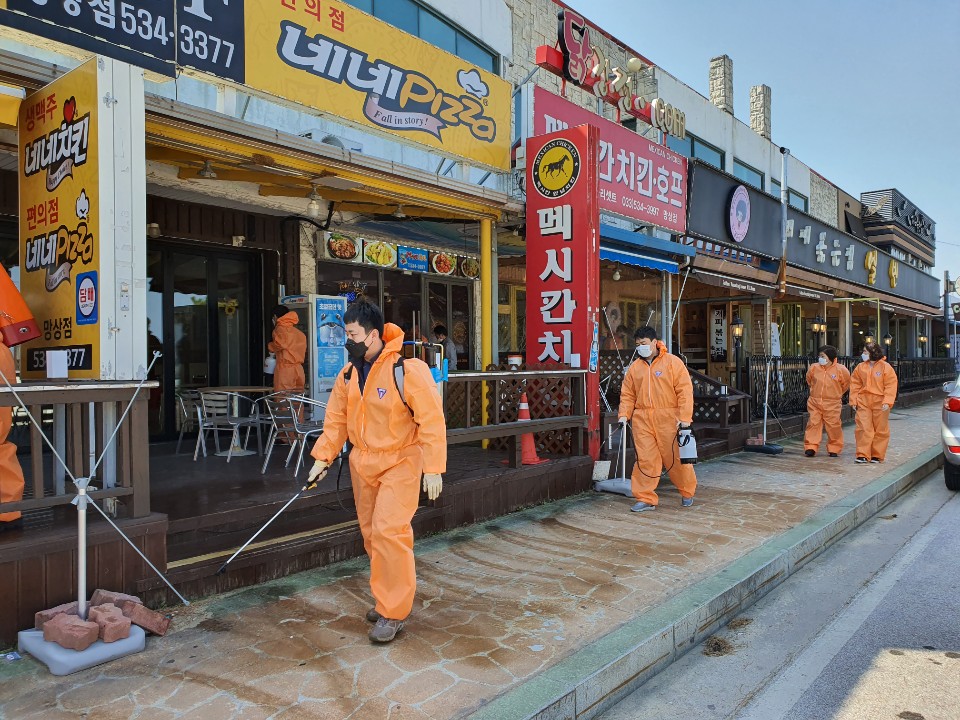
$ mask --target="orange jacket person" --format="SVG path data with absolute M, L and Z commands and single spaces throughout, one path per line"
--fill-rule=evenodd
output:
M 273 386 L 275 391 L 303 392 L 305 385 L 304 363 L 307 345 L 306 335 L 295 326 L 299 320 L 298 315 L 283 305 L 277 305 L 272 313 L 275 326 L 272 336 L 272 340 L 268 345 L 268 351 L 276 354 L 276 363 Z
M 411 520 L 418 506 L 421 483 L 431 502 L 441 493 L 447 455 L 446 430 L 441 398 L 427 364 L 413 358 L 402 361 L 403 393 L 401 397 L 396 373 L 402 350 L 403 332 L 397 325 L 385 324 L 380 308 L 361 300 L 349 306 L 344 318 L 350 364 L 341 372 L 334 385 L 325 414 L 324 431 L 311 452 L 316 461 L 309 474 L 308 485 L 315 488 L 348 439 L 353 446 L 350 456 L 350 473 L 360 528 L 370 563 L 370 588 L 376 604 L 365 616 L 375 624 L 368 635 L 373 642 L 390 642 L 399 633 L 412 608 L 416 586 Z
M 16 502 L 22 500 L 24 487 L 24 478 L 22 469 L 16 455 L 16 444 L 6 441 L 12 426 L 12 407 L 2 407 L 0 411 L 0 502 Z M 0 370 L 11 384 L 16 383 L 16 371 L 14 359 L 10 349 L 0 342 Z M 0 531 L 18 529 L 22 524 L 21 515 L 19 511 L 4 513 L 0 513 Z
M 894 370 L 884 358 L 882 349 L 876 342 L 867 342 L 864 347 L 861 363 L 853 371 L 850 387 L 850 405 L 856 409 L 856 426 L 855 431 L 857 463 L 882 463 L 885 457 L 890 435 L 889 424 L 889 412 L 895 401 L 898 388 L 898 379 Z
M 846 367 L 837 362 L 837 351 L 833 346 L 825 345 L 819 348 L 817 364 L 811 365 L 805 378 L 810 390 L 807 404 L 809 416 L 804 439 L 805 453 L 807 457 L 815 456 L 821 442 L 824 425 L 827 433 L 827 449 L 830 457 L 838 457 L 843 448 L 844 441 L 841 420 L 842 396 L 850 388 L 850 374 Z
M 625 428 L 628 421 L 632 423 L 637 460 L 631 476 L 632 493 L 638 501 L 631 509 L 634 513 L 657 509 L 658 497 L 655 490 L 659 482 L 662 469 L 666 466 L 671 482 L 680 490 L 682 507 L 692 507 L 697 485 L 696 475 L 692 466 L 681 464 L 677 439 L 679 428 L 689 428 L 692 422 L 693 404 L 693 388 L 689 373 L 682 360 L 668 352 L 665 345 L 659 341 L 655 330 L 650 326 L 639 328 L 635 333 L 639 358 L 629 368 L 623 382 L 619 409 L 620 423 Z

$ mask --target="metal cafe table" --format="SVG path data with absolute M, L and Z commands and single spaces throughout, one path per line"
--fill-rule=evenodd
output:
M 239 401 L 242 396 L 249 400 L 249 396 L 263 396 L 274 392 L 273 387 L 267 386 L 211 386 L 198 388 L 197 391 L 202 395 L 208 393 L 229 393 L 232 403 L 231 412 L 234 417 L 239 417 Z M 214 454 L 225 458 L 228 454 L 235 457 L 252 455 L 256 452 L 235 445 L 233 448 L 219 451 Z

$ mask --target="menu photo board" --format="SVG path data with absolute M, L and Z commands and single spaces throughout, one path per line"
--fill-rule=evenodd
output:
M 477 280 L 480 276 L 480 264 L 479 260 L 473 257 L 460 257 L 459 269 L 462 276 L 472 280 Z
M 406 246 L 398 246 L 398 268 L 402 270 L 413 272 L 424 273 L 428 272 L 429 264 L 429 255 L 428 251 L 422 249 Z
M 349 262 L 362 262 L 363 238 L 340 232 L 335 231 L 323 233 L 323 257 L 327 259 Z
M 363 246 L 363 261 L 368 264 L 383 268 L 393 268 L 397 266 L 398 256 L 397 245 L 386 241 L 380 240 L 364 239 Z

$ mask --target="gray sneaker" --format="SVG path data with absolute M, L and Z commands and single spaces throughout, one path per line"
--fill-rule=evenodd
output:
M 694 497 L 688 497 L 690 498 L 683 497 L 681 501 L 682 507 L 689 507 L 693 506 L 694 502 Z
M 368 609 L 365 617 L 367 621 L 371 623 L 375 623 L 379 621 L 382 616 L 376 611 L 375 607 Z
M 631 509 L 631 512 L 635 512 L 637 513 L 646 511 L 651 510 L 655 510 L 657 506 L 641 501 L 635 504 Z
M 368 635 L 371 641 L 379 643 L 390 643 L 403 628 L 404 624 L 403 620 L 396 620 L 380 617 L 372 629 L 370 630 Z

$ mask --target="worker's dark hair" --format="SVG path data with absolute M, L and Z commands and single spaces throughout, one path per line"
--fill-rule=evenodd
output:
M 864 344 L 864 348 L 868 353 L 871 361 L 876 361 L 882 359 L 884 356 L 884 351 L 878 343 L 874 342 L 869 342 Z
M 437 324 L 434 329 L 434 335 L 438 336 L 442 335 L 446 337 L 448 334 L 447 328 L 441 324 Z
M 634 334 L 634 339 L 641 339 L 658 340 L 659 338 L 657 331 L 652 326 L 644 326 L 637 329 Z
M 832 346 L 828 345 L 822 345 L 818 350 L 818 354 L 823 353 L 832 362 L 836 360 L 838 354 L 836 348 Z
M 278 304 L 273 308 L 272 312 L 272 316 L 277 319 L 281 318 L 291 311 L 286 305 Z
M 381 310 L 376 304 L 363 300 L 358 300 L 348 306 L 347 310 L 344 316 L 344 324 L 357 323 L 363 327 L 365 331 L 369 332 L 376 329 L 382 338 L 384 330 L 384 318 Z

